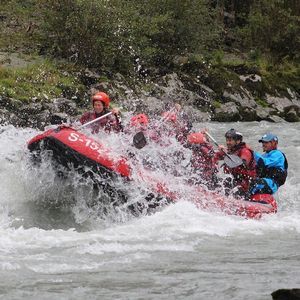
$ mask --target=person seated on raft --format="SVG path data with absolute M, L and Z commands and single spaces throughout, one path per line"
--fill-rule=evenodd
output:
M 189 121 L 189 117 L 188 116 L 182 109 L 181 105 L 177 103 L 175 103 L 174 107 L 170 109 L 171 104 L 167 104 L 166 107 L 167 111 L 166 111 L 161 114 L 163 121 L 166 121 L 166 125 L 170 125 L 169 130 L 168 135 L 174 135 L 178 141 L 182 144 L 186 143 L 188 133 L 189 133 L 192 127 L 192 123 Z
M 156 130 L 150 127 L 148 115 L 141 113 L 131 117 L 128 126 L 125 127 L 124 132 L 129 135 L 133 135 L 133 144 L 137 149 L 141 149 L 145 147 L 148 143 L 148 142 L 152 141 L 159 144 L 161 141 L 161 137 L 158 130 Z M 142 161 L 143 165 L 149 169 L 154 170 L 159 168 L 156 162 L 152 159 L 151 155 L 145 153 L 142 157 Z M 130 154 L 131 158 L 135 158 L 135 154 L 131 152 Z
M 161 113 L 161 119 L 160 124 L 156 127 L 156 131 L 158 131 L 160 137 L 159 144 L 164 147 L 170 147 L 172 143 L 171 138 L 175 138 L 181 145 L 186 146 L 187 136 L 191 130 L 192 124 L 189 119 L 188 115 L 183 111 L 182 106 L 178 103 L 167 103 L 165 106 L 166 111 Z M 184 158 L 184 152 L 179 149 L 170 154 L 170 157 L 172 157 L 172 162 L 173 166 L 182 164 L 181 163 Z M 170 172 L 179 177 L 182 171 L 173 170 Z M 163 168 L 167 170 L 171 168 Z
M 153 142 L 158 145 L 164 147 L 169 147 L 168 139 L 163 134 L 159 124 L 156 128 L 154 123 L 151 127 L 151 124 L 149 123 L 149 119 L 147 115 L 142 113 L 131 117 L 129 124 L 123 131 L 128 134 L 133 134 L 133 144 L 137 149 L 141 149 L 145 147 L 149 142 Z M 156 161 L 148 154 L 143 156 L 143 165 L 151 169 L 162 169 L 166 171 L 170 171 L 168 165 L 165 163 L 171 159 L 163 156 L 166 154 L 158 152 L 160 151 L 156 147 Z M 182 158 L 182 154 L 177 151 L 171 157 L 177 160 Z M 163 118 L 161 122 L 165 121 Z M 174 166 L 174 164 L 171 165 Z
M 102 92 L 97 92 L 91 97 L 93 109 L 94 110 L 84 113 L 80 119 L 81 125 L 86 123 L 102 116 L 110 112 L 109 108 L 110 102 L 110 98 L 106 93 Z M 117 132 L 122 131 L 122 126 L 119 117 L 119 109 L 115 108 L 111 109 L 112 114 L 109 115 L 92 124 L 91 123 L 92 133 L 98 133 L 101 128 L 108 132 L 112 131 Z
M 203 184 L 209 188 L 209 189 L 213 189 L 217 187 L 218 180 L 216 175 L 218 170 L 217 171 L 217 166 L 216 162 L 214 158 L 215 155 L 213 147 L 208 141 L 204 133 L 200 132 L 194 132 L 196 133 L 191 133 L 187 136 L 187 140 L 186 147 L 192 150 L 192 156 L 190 162 L 192 169 L 193 177 L 190 181 L 196 184 Z
M 124 130 L 125 133 L 130 134 L 135 134 L 141 132 L 147 137 L 152 136 L 148 134 L 150 133 L 153 133 L 153 130 L 151 130 L 149 121 L 149 117 L 145 114 L 144 113 L 140 113 L 131 117 L 128 125 Z
M 234 129 L 229 129 L 225 134 L 227 149 L 222 146 L 220 146 L 220 150 L 215 154 L 215 161 L 224 160 L 226 156 L 225 151 L 227 150 L 227 154 L 231 155 L 235 155 L 241 158 L 241 162 L 238 166 L 232 167 L 228 165 L 223 164 L 224 173 L 232 175 L 232 178 L 226 178 L 223 184 L 225 188 L 225 193 L 228 195 L 233 188 L 235 188 L 234 195 L 240 197 L 245 197 L 248 193 L 250 185 L 253 180 L 256 176 L 256 165 L 253 152 L 247 144 L 243 140 L 243 135 L 239 132 Z
M 264 155 L 254 151 L 254 157 L 256 162 L 257 178 L 251 182 L 249 191 L 251 195 L 258 194 L 274 194 L 278 189 L 281 186 L 285 183 L 287 176 L 288 164 L 287 159 L 284 153 L 277 149 L 278 145 L 278 137 L 271 133 L 264 134 L 259 141 L 262 145 Z
M 163 112 L 159 121 L 150 125 L 148 115 L 141 113 L 134 116 L 130 119 L 129 126 L 125 129 L 125 133 L 136 133 L 134 143 L 137 148 L 141 149 L 147 144 L 147 140 L 153 141 L 162 146 L 170 146 L 169 142 L 168 137 L 175 136 L 179 140 L 183 142 L 184 137 L 186 140 L 186 136 L 191 127 L 190 123 L 181 121 L 181 117 L 176 116 L 178 115 L 182 115 L 181 111 L 181 107 L 179 104 L 175 104 L 173 108 L 168 111 Z
M 148 140 L 155 141 L 153 142 L 159 143 L 160 139 L 160 135 L 158 130 L 151 128 L 148 116 L 144 113 L 140 113 L 131 117 L 129 123 L 125 128 L 124 131 L 126 134 L 130 134 L 133 135 L 134 139 L 134 145 L 139 149 L 143 148 L 147 143 Z

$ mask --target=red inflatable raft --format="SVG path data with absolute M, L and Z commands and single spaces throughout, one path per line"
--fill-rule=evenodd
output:
M 50 151 L 53 159 L 62 166 L 69 168 L 71 164 L 73 168 L 78 169 L 88 167 L 97 174 L 104 180 L 111 178 L 120 177 L 133 183 L 137 179 L 133 179 L 129 161 L 130 158 L 122 157 L 116 157 L 112 154 L 112 150 L 106 147 L 102 144 L 72 128 L 62 126 L 55 129 L 51 129 L 32 138 L 28 143 L 28 148 L 36 159 L 39 159 L 41 151 Z M 184 199 L 192 201 L 195 205 L 201 209 L 213 211 L 220 211 L 229 215 L 237 215 L 249 218 L 259 218 L 265 214 L 276 213 L 277 209 L 277 205 L 275 199 L 270 195 L 255 195 L 251 201 L 240 200 L 222 195 L 216 192 L 208 190 L 199 186 L 191 186 L 186 183 L 188 193 L 176 190 L 172 189 L 165 183 L 161 180 L 156 178 L 153 174 L 142 166 L 137 166 L 137 172 L 139 179 L 145 183 L 148 188 L 150 193 L 166 199 L 170 202 L 175 202 Z

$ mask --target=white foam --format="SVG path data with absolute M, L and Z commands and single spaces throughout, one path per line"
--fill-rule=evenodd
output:
M 31 129 L 18 129 L 11 126 L 1 127 L 1 138 L 2 142 L 0 146 L 1 161 L 0 174 L 0 250 L 4 253 L 13 253 L 22 249 L 39 249 L 39 251 L 53 247 L 66 247 L 75 248 L 78 254 L 84 253 L 101 255 L 109 252 L 122 253 L 156 251 L 194 251 L 196 245 L 202 242 L 202 238 L 208 236 L 216 236 L 220 237 L 246 235 L 264 235 L 280 233 L 300 232 L 299 180 L 300 160 L 299 154 L 293 145 L 299 141 L 294 137 L 300 126 L 293 128 L 286 124 L 282 127 L 265 123 L 258 123 L 249 125 L 243 124 L 239 125 L 245 137 L 249 136 L 249 141 L 255 145 L 259 136 L 271 129 L 280 137 L 279 141 L 282 149 L 287 153 L 290 165 L 289 177 L 285 186 L 281 187 L 278 196 L 279 211 L 277 215 L 264 216 L 262 220 L 248 220 L 233 216 L 225 216 L 221 213 L 206 212 L 196 209 L 194 205 L 186 201 L 181 201 L 151 216 L 145 216 L 138 219 L 127 218 L 119 219 L 123 223 L 107 221 L 100 221 L 93 215 L 94 221 L 90 223 L 90 232 L 79 233 L 72 229 L 68 230 L 51 230 L 47 231 L 37 228 L 25 228 L 21 226 L 17 229 L 11 228 L 12 223 L 18 221 L 22 224 L 22 211 L 35 196 L 46 197 L 49 192 L 59 198 L 66 190 L 64 186 L 61 191 L 56 183 L 52 186 L 54 175 L 49 168 L 45 167 L 45 177 L 38 177 L 27 168 L 27 163 L 24 154 L 26 150 L 26 142 L 38 132 Z M 90 214 L 87 208 L 78 204 L 73 211 L 76 221 L 81 224 L 89 220 Z M 223 138 L 221 133 L 231 126 L 231 124 L 215 124 L 211 123 L 206 126 L 211 128 L 212 133 L 220 142 Z M 79 203 L 85 199 L 86 193 L 80 194 L 79 188 L 76 196 Z M 156 172 L 157 178 L 169 180 L 165 173 Z M 178 187 L 178 182 L 170 182 L 170 186 Z M 135 190 L 131 192 L 138 198 L 139 190 Z M 189 235 L 195 239 L 187 242 Z M 111 142 L 116 142 L 115 136 Z M 166 152 L 166 157 L 170 154 Z

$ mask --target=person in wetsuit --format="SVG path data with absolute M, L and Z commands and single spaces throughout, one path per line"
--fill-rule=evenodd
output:
M 287 159 L 284 153 L 277 149 L 278 145 L 278 137 L 272 133 L 264 134 L 258 143 L 262 143 L 263 154 L 254 151 L 254 156 L 256 163 L 257 177 L 251 184 L 249 190 L 250 194 L 274 194 L 278 189 L 281 186 L 285 183 L 287 177 L 288 163 Z
M 251 183 L 256 176 L 256 165 L 253 152 L 249 146 L 243 141 L 243 135 L 235 129 L 229 129 L 225 134 L 227 149 L 220 149 L 223 151 L 216 152 L 215 160 L 221 160 L 225 158 L 225 151 L 227 150 L 227 154 L 231 155 L 235 155 L 241 158 L 241 164 L 237 166 L 232 168 L 225 164 L 223 166 L 224 173 L 232 175 L 232 178 L 228 178 L 224 181 L 224 185 L 226 193 L 229 194 L 233 188 L 237 188 L 237 191 L 235 191 L 235 196 L 245 196 L 249 192 L 249 188 Z
M 109 111 L 110 100 L 109 96 L 103 92 L 98 92 L 92 96 L 93 111 L 89 111 L 83 114 L 80 120 L 81 124 L 84 124 L 102 116 L 103 116 L 111 111 L 113 113 L 109 115 L 92 124 L 91 123 L 92 133 L 98 133 L 101 128 L 108 132 L 113 131 L 118 132 L 122 131 L 122 125 L 119 118 L 119 111 L 116 107 Z

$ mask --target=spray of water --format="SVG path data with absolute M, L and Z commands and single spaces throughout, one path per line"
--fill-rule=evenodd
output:
M 135 166 L 146 165 L 146 172 L 158 182 L 164 182 L 170 191 L 176 192 L 182 202 L 189 201 L 192 192 L 185 183 L 191 171 L 188 163 L 191 156 L 190 150 L 184 148 L 172 137 L 165 136 L 164 141 L 169 147 L 150 142 L 145 148 L 138 150 L 132 146 L 131 137 L 125 134 L 120 135 L 112 134 L 108 135 L 103 134 L 100 140 L 113 150 L 112 155 L 134 155 L 135 161 L 132 165 L 132 177 L 135 184 L 127 183 L 120 179 L 112 182 L 106 182 L 106 186 L 95 187 L 95 181 L 102 181 L 96 173 L 93 179 L 83 177 L 71 168 L 68 172 L 53 167 L 50 154 L 45 153 L 41 164 L 37 166 L 32 163 L 25 142 L 38 133 L 32 129 L 19 129 L 12 126 L 1 126 L 1 168 L 0 172 L 1 186 L 1 197 L 0 206 L 1 220 L 0 224 L 3 228 L 24 226 L 25 228 L 36 227 L 47 229 L 63 228 L 61 229 L 75 228 L 79 230 L 89 230 L 98 226 L 103 227 L 130 222 L 141 216 L 149 215 L 149 203 L 145 199 L 152 196 L 148 181 L 142 180 L 140 175 L 141 169 Z M 285 186 L 278 193 L 279 212 L 277 216 L 269 216 L 264 219 L 278 223 L 278 217 L 283 222 L 292 216 L 297 217 L 299 213 L 299 166 L 291 163 L 289 177 Z M 223 138 L 221 133 L 231 125 L 223 124 L 199 124 L 199 128 L 210 127 L 213 134 L 219 141 Z M 299 146 L 297 138 L 292 146 L 287 142 L 284 150 L 289 158 L 298 153 L 295 149 Z M 256 126 L 256 136 L 259 136 L 269 129 L 267 124 L 261 123 Z M 167 209 L 165 213 L 177 213 L 176 207 L 183 207 L 179 202 Z M 278 132 L 283 144 L 290 137 Z M 239 218 L 225 217 L 229 220 L 240 222 Z M 192 204 L 187 206 L 189 212 L 196 207 Z M 204 218 L 211 213 L 204 212 L 200 218 Z M 109 193 L 106 191 L 113 186 Z M 166 204 L 162 200 L 162 207 Z M 181 153 L 180 157 L 174 154 Z M 156 207 L 155 211 L 162 210 Z M 275 126 L 275 131 L 280 128 Z M 221 213 L 220 218 L 224 218 Z

